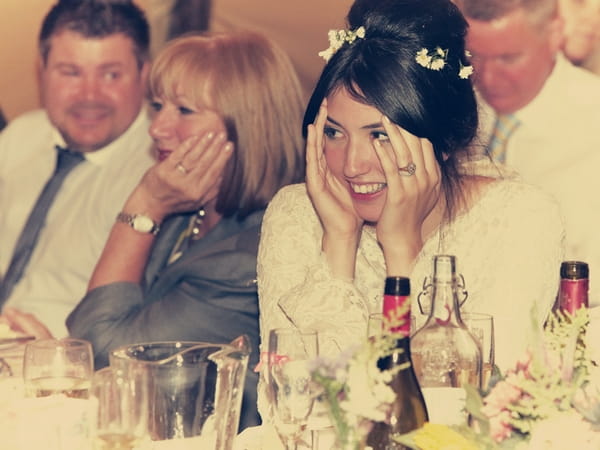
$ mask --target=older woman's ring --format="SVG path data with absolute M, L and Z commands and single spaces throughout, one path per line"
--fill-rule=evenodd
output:
M 411 176 L 415 173 L 416 169 L 416 165 L 412 162 L 410 163 L 404 167 L 397 168 L 400 175 L 407 176 Z
M 182 162 L 178 162 L 175 167 L 177 170 L 183 174 L 187 174 L 188 172 L 188 170 L 180 163 Z

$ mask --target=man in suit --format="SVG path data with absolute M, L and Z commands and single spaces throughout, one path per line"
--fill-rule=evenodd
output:
M 586 260 L 590 265 L 592 293 L 590 299 L 592 303 L 600 302 L 593 276 L 595 267 L 600 273 L 600 240 L 595 225 L 600 222 L 600 200 L 596 193 L 600 187 L 600 180 L 597 173 L 600 168 L 600 134 L 597 130 L 600 123 L 600 78 L 571 64 L 561 53 L 564 36 L 563 25 L 556 0 L 454 0 L 469 22 L 467 47 L 471 53 L 475 84 L 481 101 L 481 139 L 491 157 L 516 169 L 526 181 L 539 185 L 557 199 L 562 209 L 566 227 L 566 258 Z
M 65 318 L 85 293 L 88 280 L 121 205 L 153 160 L 150 150 L 151 142 L 147 132 L 149 122 L 143 109 L 148 67 L 149 28 L 143 12 L 132 1 L 59 0 L 50 10 L 43 21 L 39 37 L 39 76 L 43 110 L 32 111 L 14 119 L 0 135 L 0 301 L 4 317 L 16 329 L 40 336 L 52 334 L 58 337 L 66 335 Z M 49 188 L 61 168 L 61 155 L 68 155 L 74 161 L 59 183 Z M 48 197 L 49 189 L 56 193 Z

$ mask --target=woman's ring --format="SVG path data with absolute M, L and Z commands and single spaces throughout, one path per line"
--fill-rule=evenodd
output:
M 407 176 L 411 176 L 415 173 L 416 169 L 416 165 L 412 162 L 410 163 L 404 167 L 402 167 L 398 168 L 398 173 L 399 171 L 400 175 Z
M 187 174 L 188 172 L 188 170 L 180 163 L 182 162 L 178 162 L 175 167 L 177 170 L 183 174 Z

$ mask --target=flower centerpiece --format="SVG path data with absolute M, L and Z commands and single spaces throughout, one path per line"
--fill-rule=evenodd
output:
M 395 393 L 388 384 L 392 379 L 393 371 L 380 371 L 377 365 L 378 359 L 392 353 L 396 343 L 389 337 L 382 336 L 378 338 L 367 340 L 364 345 L 350 349 L 342 353 L 338 359 L 317 358 L 311 370 L 313 379 L 320 388 L 318 391 L 323 398 L 328 408 L 330 417 L 336 432 L 338 446 L 344 450 L 357 450 L 365 448 L 366 438 L 374 422 L 386 421 Z
M 422 450 L 437 450 L 454 448 L 539 450 L 576 448 L 580 450 L 600 449 L 600 372 L 588 355 L 585 339 L 589 319 L 587 309 L 582 308 L 573 315 L 557 312 L 551 315 L 543 331 L 533 324 L 534 334 L 533 344 L 521 360 L 517 361 L 515 367 L 491 382 L 488 390 L 480 392 L 473 387 L 467 387 L 467 408 L 472 418 L 471 426 L 449 427 L 427 424 L 420 429 L 398 439 L 411 448 Z M 465 446 L 448 446 L 453 440 L 447 436 L 458 436 L 466 442 Z M 444 433 L 448 434 L 444 440 L 438 438 Z
M 417 450 L 526 449 L 533 450 L 561 449 L 600 450 L 600 371 L 588 355 L 585 339 L 589 318 L 587 309 L 582 308 L 573 315 L 558 312 L 550 316 L 545 328 L 541 330 L 533 323 L 534 335 L 533 344 L 513 369 L 492 379 L 488 390 L 482 391 L 467 385 L 467 409 L 472 419 L 469 425 L 451 426 L 429 423 L 417 430 L 394 438 L 401 444 Z M 388 336 L 383 335 L 365 342 L 363 346 L 344 352 L 337 361 L 317 359 L 312 369 L 313 379 L 321 388 L 337 435 L 339 447 L 344 450 L 366 449 L 366 436 L 374 423 L 387 420 L 394 393 L 387 384 L 393 375 L 377 368 L 377 361 L 393 350 L 393 340 Z

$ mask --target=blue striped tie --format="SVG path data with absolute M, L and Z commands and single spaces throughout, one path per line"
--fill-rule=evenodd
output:
M 521 123 L 513 114 L 504 114 L 497 117 L 492 135 L 487 148 L 488 153 L 496 162 L 504 163 L 506 158 L 506 153 L 508 140 L 513 133 Z
M 3 279 L 0 284 L 0 307 L 7 300 L 15 286 L 22 276 L 37 242 L 39 234 L 45 223 L 45 218 L 54 198 L 66 176 L 74 167 L 85 159 L 81 153 L 67 150 L 57 146 L 58 155 L 55 171 L 44 187 L 27 220 L 16 244 L 10 264 Z

